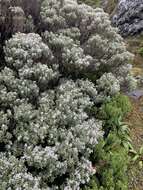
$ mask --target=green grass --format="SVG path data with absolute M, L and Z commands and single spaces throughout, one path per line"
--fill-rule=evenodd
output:
M 104 139 L 103 139 L 98 143 L 93 152 L 91 155 L 91 160 L 96 169 L 96 173 L 91 180 L 90 183 L 85 186 L 82 190 L 128 190 L 128 179 L 127 172 L 130 159 L 129 155 L 128 154 L 129 149 L 128 145 L 130 140 L 129 135 L 128 127 L 122 122 L 120 122 L 120 118 L 126 115 L 131 109 L 131 105 L 129 100 L 126 96 L 119 94 L 114 97 L 108 102 L 104 102 L 106 103 L 102 106 L 100 113 L 96 114 L 104 121 L 104 125 L 103 128 L 105 133 L 104 135 Z
M 109 0 L 107 4 L 106 10 L 105 11 L 110 14 L 112 13 L 115 8 L 117 4 L 117 0 Z M 101 7 L 101 0 L 79 0 L 79 2 L 83 2 L 94 7 Z
M 78 1 L 83 2 L 94 7 L 100 7 L 101 1 L 102 0 L 80 0 Z

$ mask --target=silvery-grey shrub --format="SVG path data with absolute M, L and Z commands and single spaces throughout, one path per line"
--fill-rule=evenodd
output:
M 41 17 L 42 23 L 43 37 L 45 41 L 51 48 L 56 55 L 57 62 L 62 63 L 62 68 L 65 72 L 78 74 L 80 75 L 84 73 L 91 73 L 99 78 L 102 74 L 107 73 L 112 73 L 119 81 L 121 88 L 126 87 L 134 86 L 135 82 L 130 76 L 131 64 L 132 59 L 133 55 L 126 50 L 126 46 L 121 36 L 117 33 L 117 29 L 112 27 L 109 18 L 108 14 L 104 13 L 102 9 L 94 9 L 89 6 L 82 4 L 78 5 L 76 0 L 64 0 L 63 6 L 61 6 L 61 1 L 53 0 L 44 0 L 41 7 Z M 129 85 L 126 84 L 128 80 Z
M 100 9 L 94 9 L 86 5 L 78 5 L 75 0 L 67 0 L 63 1 L 55 0 L 44 0 L 41 7 L 41 17 L 40 22 L 41 30 L 40 35 L 35 33 L 17 33 L 5 42 L 5 65 L 0 73 L 0 145 L 2 148 L 0 152 L 0 189 L 5 190 L 30 190 L 34 189 L 39 190 L 79 190 L 80 186 L 88 182 L 90 178 L 96 171 L 90 160 L 90 155 L 98 142 L 103 136 L 102 125 L 102 121 L 98 120 L 96 115 L 90 114 L 90 110 L 117 93 L 125 86 L 129 88 L 131 83 L 133 87 L 135 82 L 130 74 L 130 66 L 129 62 L 133 56 L 127 51 L 122 38 L 117 34 L 116 29 L 112 28 L 107 14 Z

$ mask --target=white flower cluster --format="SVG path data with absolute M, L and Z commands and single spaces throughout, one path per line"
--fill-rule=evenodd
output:
M 11 155 L 16 159 L 18 157 L 20 161 L 15 163 L 18 165 L 23 161 L 23 168 L 28 170 L 18 173 L 7 183 L 7 190 L 14 184 L 21 188 L 26 188 L 30 182 L 29 189 L 33 187 L 43 190 L 44 188 L 59 189 L 79 189 L 80 185 L 87 183 L 95 171 L 89 158 L 95 146 L 103 135 L 102 128 L 102 122 L 89 115 L 88 110 L 96 105 L 96 98 L 98 93 L 94 84 L 87 79 L 78 79 L 74 80 L 65 78 L 60 70 L 60 64 L 54 62 L 55 58 L 48 46 L 43 43 L 40 37 L 36 34 L 24 34 L 18 33 L 6 43 L 5 51 L 7 64 L 0 73 L 0 79 L 1 95 L 0 99 L 1 109 L 1 127 L 0 129 L 1 141 L 4 147 L 4 152 Z M 62 180 L 58 185 L 57 180 Z M 30 179 L 34 181 L 31 185 Z M 8 176 L 13 175 L 9 172 Z M 19 186 L 16 184 L 19 180 Z M 7 178 L 2 181 L 8 180 Z
M 101 95 L 102 93 L 103 97 L 108 96 L 112 96 L 116 94 L 120 91 L 120 84 L 118 79 L 114 77 L 115 76 L 111 73 L 105 73 L 105 74 L 101 76 L 101 78 L 97 80 L 97 88 Z
M 40 186 L 39 185 L 40 177 L 34 177 L 29 173 L 24 165 L 24 162 L 21 160 L 16 159 L 15 156 L 9 155 L 11 154 L 0 153 L 0 189 L 3 190 L 13 190 L 11 189 L 20 190 L 31 190 L 36 189 L 34 190 L 39 190 Z
M 74 0 L 65 0 L 61 1 L 57 0 L 44 0 L 42 4 L 41 11 L 41 18 L 44 32 L 43 37 L 48 45 L 50 41 L 50 46 L 52 49 L 54 54 L 56 49 L 60 46 L 59 56 L 57 58 L 57 62 L 61 62 L 64 67 L 65 73 L 78 73 L 82 74 L 86 72 L 93 73 L 93 75 L 97 75 L 97 78 L 101 77 L 103 73 L 112 73 L 115 78 L 119 79 L 119 84 L 120 82 L 122 88 L 127 81 L 125 76 L 130 75 L 131 66 L 130 68 L 129 64 L 134 56 L 126 50 L 125 44 L 119 34 L 117 34 L 117 30 L 111 26 L 108 14 L 104 13 L 102 9 L 94 9 L 84 4 L 79 4 Z M 131 81 L 132 79 L 131 75 L 130 77 Z M 128 81 L 130 86 L 129 79 Z
M 18 80 L 17 83 L 20 83 L 19 89 L 22 95 L 23 94 L 29 93 L 28 87 L 29 89 L 30 87 L 34 94 L 34 92 L 32 88 L 32 86 L 38 85 L 37 89 L 39 88 L 43 90 L 44 89 L 48 86 L 48 83 L 52 81 L 57 79 L 59 75 L 58 68 L 56 65 L 52 67 L 52 62 L 53 56 L 51 51 L 48 46 L 43 43 L 41 38 L 38 34 L 30 33 L 28 34 L 18 33 L 12 37 L 10 40 L 6 42 L 6 46 L 5 50 L 7 66 L 16 70 L 21 80 Z M 23 86 L 27 87 L 27 89 L 25 89 L 25 91 Z
M 42 42 L 42 38 L 37 34 L 31 33 L 27 34 L 21 33 L 16 33 L 10 40 L 6 42 L 5 55 L 6 53 L 6 61 L 9 67 L 13 67 L 17 70 L 18 69 L 20 69 L 25 66 L 25 65 L 29 67 L 34 66 L 32 65 L 37 63 L 34 63 L 39 61 L 37 60 L 42 60 L 47 65 L 52 58 L 52 54 L 50 50 L 47 45 L 46 45 Z M 44 57 L 44 61 L 43 59 Z
M 88 6 L 84 5 L 78 5 L 76 0 L 44 0 L 41 9 L 41 23 L 45 27 L 41 28 L 43 32 L 41 36 L 34 33 L 17 33 L 5 43 L 5 59 L 6 63 L 0 72 L 0 147 L 3 147 L 0 151 L 0 189 L 32 190 L 79 190 L 81 185 L 87 183 L 95 171 L 90 160 L 90 156 L 99 139 L 103 137 L 102 122 L 97 119 L 95 114 L 90 113 L 96 107 L 98 100 L 103 101 L 120 91 L 120 86 L 129 83 L 130 80 L 128 60 L 130 60 L 131 55 L 127 52 L 122 39 L 110 25 L 109 18 L 104 12 L 99 9 L 95 10 Z M 125 68 L 123 72 L 121 68 Z
M 19 15 L 23 16 L 24 14 L 24 12 L 21 7 L 10 7 L 11 13 L 12 11 L 15 15 Z
M 68 176 L 62 185 L 64 189 L 68 185 L 72 189 L 78 189 L 81 184 L 87 182 L 93 173 L 91 163 L 88 159 L 94 147 L 98 142 L 99 137 L 102 137 L 103 132 L 101 130 L 102 122 L 89 117 L 85 110 L 93 105 L 94 105 L 94 99 L 97 92 L 93 84 L 88 81 L 80 81 L 75 82 L 67 80 L 66 82 L 65 80 L 54 90 L 45 91 L 39 98 L 38 105 L 38 109 L 35 109 L 32 104 L 24 102 L 20 102 L 13 108 L 14 114 L 9 116 L 9 117 L 15 121 L 15 126 L 12 132 L 12 137 L 16 140 L 8 139 L 6 150 L 17 156 L 21 156 L 21 159 L 25 161 L 29 167 L 34 167 L 37 173 L 36 173 L 40 178 L 40 184 L 44 181 L 48 183 L 53 182 L 60 176 L 64 175 Z M 6 132 L 13 126 L 8 125 L 6 120 L 5 122 L 7 126 L 5 130 Z M 83 163 L 83 160 L 88 160 Z M 34 172 L 32 172 L 33 176 Z

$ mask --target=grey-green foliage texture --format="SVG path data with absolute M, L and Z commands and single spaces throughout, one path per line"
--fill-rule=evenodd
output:
M 133 56 L 127 51 L 122 38 L 117 33 L 116 29 L 112 28 L 107 14 L 100 9 L 94 9 L 84 4 L 80 5 L 74 0 L 67 0 L 63 1 L 55 0 L 44 0 L 41 5 L 40 20 L 39 26 L 41 30 L 40 35 L 35 33 L 17 33 L 5 42 L 4 52 L 5 54 L 5 65 L 0 73 L 0 147 L 2 147 L 0 151 L 0 190 L 57 190 L 79 190 L 81 185 L 89 182 L 90 178 L 96 171 L 90 160 L 90 155 L 98 141 L 103 135 L 102 126 L 102 122 L 88 112 L 95 106 L 114 95 L 123 88 L 133 88 L 135 85 L 135 81 L 130 75 L 130 71 L 131 67 L 129 63 Z

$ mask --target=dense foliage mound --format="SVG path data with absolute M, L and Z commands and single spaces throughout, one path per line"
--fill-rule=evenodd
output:
M 112 20 L 113 20 L 113 24 L 119 28 L 120 33 L 124 36 L 126 36 L 138 34 L 142 32 L 143 30 L 143 4 L 142 0 L 119 0 L 117 6 L 115 13 Z
M 2 190 L 11 189 L 21 189 L 28 190 L 33 189 L 42 190 L 51 189 L 78 190 L 80 186 L 89 182 L 90 178 L 96 171 L 90 159 L 91 154 L 99 140 L 103 137 L 102 120 L 97 117 L 92 110 L 98 109 L 103 103 L 122 89 L 129 89 L 135 87 L 135 82 L 130 73 L 131 66 L 129 63 L 133 56 L 127 51 L 122 38 L 117 34 L 116 29 L 112 28 L 107 14 L 100 9 L 94 9 L 84 4 L 80 5 L 74 0 L 44 0 L 41 5 L 40 13 L 38 17 L 39 23 L 34 22 L 36 28 L 38 33 L 19 33 L 14 34 L 11 38 L 5 41 L 4 54 L 0 76 L 0 147 L 2 147 L 0 151 L 0 187 Z M 21 29 L 17 28 L 15 32 L 21 32 Z M 9 31 L 11 36 L 15 31 Z M 16 11 L 20 9 L 12 7 Z M 23 13 L 26 14 L 23 8 Z

